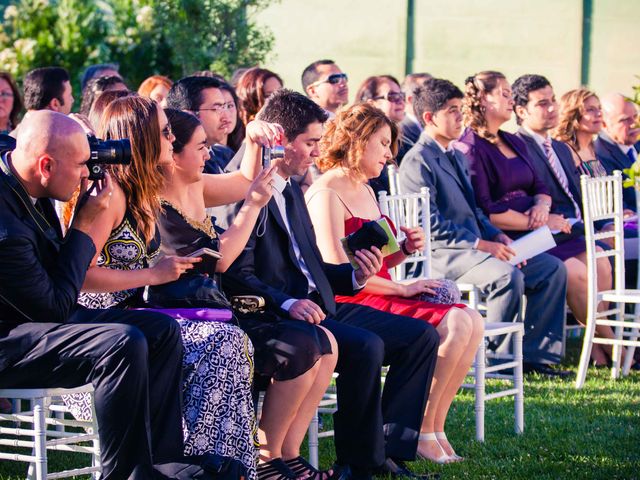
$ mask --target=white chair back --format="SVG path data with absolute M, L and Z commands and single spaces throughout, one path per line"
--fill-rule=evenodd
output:
M 396 281 L 401 281 L 407 278 L 407 267 L 422 265 L 422 277 L 431 278 L 430 254 L 431 250 L 429 189 L 422 186 L 420 193 L 400 194 L 388 194 L 384 191 L 379 193 L 379 204 L 382 213 L 391 219 L 398 231 L 398 240 L 402 241 L 405 234 L 401 232 L 400 227 L 413 227 L 420 226 L 425 230 L 425 246 L 423 250 L 415 253 L 399 265 L 391 269 L 392 278 Z
M 396 195 L 400 194 L 400 184 L 399 179 L 398 166 L 394 164 L 390 164 L 386 166 L 387 170 L 389 185 L 389 191 L 390 195 Z
M 614 171 L 613 175 L 609 176 L 591 178 L 585 175 L 581 176 L 581 185 L 583 197 L 583 205 L 587 252 L 587 261 L 589 284 L 589 296 L 590 302 L 596 298 L 597 292 L 597 273 L 596 262 L 598 258 L 607 257 L 614 257 L 615 274 L 614 279 L 614 290 L 624 289 L 625 268 L 624 249 L 624 226 L 622 194 L 622 175 L 620 171 Z M 600 252 L 596 252 L 596 241 L 614 238 L 614 248 Z M 613 222 L 613 229 L 602 232 L 595 232 L 594 222 L 602 220 Z

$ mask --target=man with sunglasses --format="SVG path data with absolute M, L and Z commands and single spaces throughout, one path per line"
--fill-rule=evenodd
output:
M 302 76 L 302 85 L 307 96 L 326 111 L 330 118 L 334 117 L 338 109 L 347 103 L 349 94 L 348 85 L 348 76 L 331 60 L 326 59 L 316 61 L 312 63 L 304 69 Z
M 225 84 L 217 78 L 194 76 L 190 76 L 182 79 L 175 83 L 170 90 L 167 97 L 167 107 L 187 111 L 197 116 L 201 122 L 207 137 L 207 143 L 210 149 L 210 159 L 206 162 L 204 172 L 213 174 L 224 173 L 229 160 L 233 157 L 234 153 L 231 149 L 222 144 L 230 132 L 233 124 L 232 119 L 235 114 L 235 103 L 226 101 L 222 90 Z

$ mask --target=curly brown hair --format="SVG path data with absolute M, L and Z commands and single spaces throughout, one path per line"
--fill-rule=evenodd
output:
M 561 98 L 559 112 L 559 121 L 558 126 L 552 131 L 552 137 L 570 145 L 575 149 L 579 149 L 576 134 L 580 121 L 585 113 L 585 103 L 589 98 L 594 97 L 598 100 L 598 96 L 593 92 L 583 87 L 568 91 Z
M 98 135 L 111 140 L 128 138 L 131 143 L 132 159 L 130 165 L 111 165 L 110 173 L 124 192 L 127 205 L 137 223 L 138 233 L 144 238 L 148 245 L 154 237 L 157 217 L 160 210 L 159 195 L 163 185 L 163 177 L 159 164 L 161 148 L 161 135 L 158 118 L 159 107 L 155 101 L 141 96 L 128 96 L 115 100 L 107 106 L 102 117 Z
M 464 94 L 462 109 L 464 125 L 469 127 L 477 133 L 481 137 L 494 144 L 498 141 L 497 136 L 487 131 L 487 123 L 485 115 L 485 107 L 480 104 L 485 95 L 496 88 L 499 80 L 507 78 L 502 73 L 495 71 L 483 71 L 465 79 Z
M 397 152 L 398 127 L 378 108 L 368 103 L 360 103 L 340 112 L 333 121 L 328 122 L 327 127 L 320 144 L 321 155 L 315 162 L 322 173 L 332 168 L 343 167 L 351 174 L 357 177 L 363 176 L 360 164 L 364 151 L 369 140 L 381 127 L 388 126 L 391 130 L 391 148 L 394 158 Z

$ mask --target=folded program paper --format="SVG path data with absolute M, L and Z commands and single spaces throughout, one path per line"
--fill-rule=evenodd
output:
M 509 262 L 510 264 L 515 265 L 519 264 L 526 260 L 527 260 L 556 246 L 556 243 L 548 226 L 545 225 L 518 239 L 512 242 L 509 247 L 517 253 Z

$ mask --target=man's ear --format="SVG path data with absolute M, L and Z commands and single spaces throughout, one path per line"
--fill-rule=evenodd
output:
M 55 168 L 54 161 L 52 157 L 46 154 L 42 154 L 42 155 L 38 157 L 36 165 L 38 169 L 38 173 L 42 179 L 42 183 L 44 184 L 49 181 L 52 175 Z
M 433 116 L 433 112 L 425 111 L 422 116 L 423 122 L 424 120 L 424 125 L 428 125 L 432 122 Z
M 314 99 L 312 98 L 316 97 L 315 86 L 311 85 L 308 85 L 305 90 L 308 97 Z
M 53 98 L 49 103 L 46 108 L 53 111 L 58 112 L 59 112 L 62 105 L 61 104 L 60 100 L 56 98 Z
M 525 120 L 526 118 L 527 113 L 528 113 L 525 106 L 521 105 L 516 105 L 515 108 L 515 113 L 517 117 L 521 120 Z

